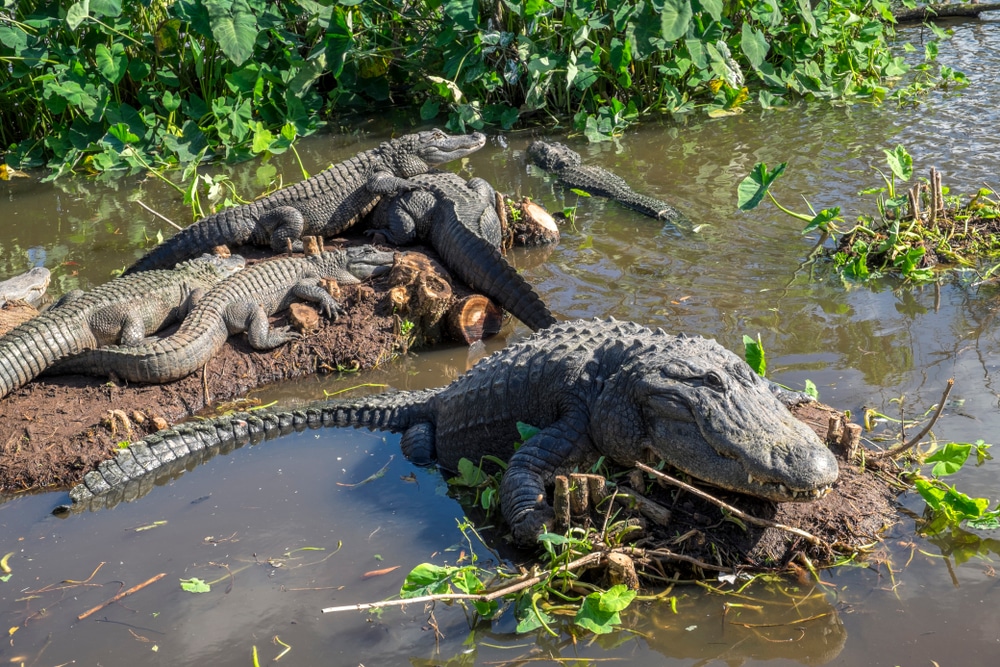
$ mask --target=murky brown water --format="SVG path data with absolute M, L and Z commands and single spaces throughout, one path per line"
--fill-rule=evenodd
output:
M 63 494 L 20 497 L 0 505 L 0 555 L 13 550 L 11 579 L 0 583 L 0 663 L 18 665 L 250 665 L 254 645 L 264 665 L 284 650 L 272 637 L 292 646 L 282 664 L 376 665 L 495 664 L 548 654 L 574 660 L 625 660 L 638 664 L 701 664 L 994 665 L 1000 652 L 1000 597 L 991 559 L 1000 552 L 995 536 L 962 534 L 932 541 L 914 537 L 913 521 L 904 517 L 880 556 L 867 565 L 824 572 L 822 586 L 785 580 L 748 588 L 746 607 L 724 608 L 730 600 L 694 587 L 677 588 L 677 615 L 664 604 L 639 606 L 627 622 L 632 631 L 573 642 L 567 634 L 516 636 L 510 615 L 473 633 L 462 610 L 438 605 L 433 618 L 445 638 L 438 644 L 419 605 L 371 616 L 356 613 L 320 614 L 322 607 L 378 600 L 395 595 L 406 571 L 422 561 L 453 562 L 470 549 L 457 525 L 463 513 L 436 472 L 416 469 L 399 456 L 398 437 L 342 429 L 302 434 L 221 456 L 131 505 L 61 521 L 48 514 Z M 941 60 L 967 72 L 974 84 L 960 95 L 935 95 L 916 110 L 799 107 L 785 111 L 642 126 L 614 145 L 589 146 L 569 139 L 588 161 L 615 170 L 642 191 L 669 198 L 703 228 L 696 234 L 663 226 L 598 200 L 579 201 L 578 218 L 552 253 L 522 252 L 516 259 L 560 318 L 610 316 L 711 336 L 738 352 L 743 334 L 762 335 L 772 376 L 795 387 L 812 378 L 825 402 L 858 415 L 866 405 L 897 416 L 899 396 L 910 416 L 935 402 L 949 376 L 957 379 L 952 405 L 934 429 L 941 440 L 991 440 L 999 427 L 997 288 L 974 290 L 955 284 L 917 290 L 849 287 L 819 275 L 806 261 L 814 239 L 800 237 L 798 223 L 766 206 L 749 214 L 735 212 L 735 187 L 756 161 L 791 163 L 775 193 L 786 206 L 803 209 L 800 193 L 818 209 L 843 203 L 849 221 L 864 209 L 854 193 L 877 183 L 882 149 L 906 144 L 921 174 L 935 164 L 956 192 L 996 184 L 996 69 L 1000 63 L 1000 24 L 987 21 L 956 25 L 956 40 L 942 48 Z M 157 182 L 123 179 L 114 183 L 17 181 L 1 185 L 0 277 L 43 263 L 54 272 L 53 292 L 98 284 L 137 255 L 136 243 L 162 226 L 132 202 L 136 198 L 182 222 L 190 218 L 174 193 Z M 318 397 L 322 390 L 370 380 L 405 388 L 438 386 L 466 368 L 465 348 L 428 351 L 383 371 L 359 377 L 313 379 L 261 392 L 281 400 Z M 464 166 L 502 190 L 532 196 L 553 210 L 578 203 L 522 160 L 527 134 L 494 140 Z M 376 143 L 376 136 L 313 139 L 299 149 L 312 172 Z M 996 497 L 997 463 L 960 473 L 956 483 L 970 494 Z M 250 163 L 231 170 L 242 193 L 258 191 L 269 167 Z M 164 579 L 82 621 L 76 618 L 118 592 L 164 572 Z M 207 594 L 184 593 L 177 580 L 194 576 L 214 583 Z M 301 177 L 291 158 L 274 161 L 289 183 Z M 388 463 L 386 475 L 361 487 L 342 486 L 362 481 Z M 60 584 L 64 579 L 84 580 L 103 562 L 88 586 Z M 904 506 L 919 513 L 922 502 L 904 497 Z M 398 566 L 399 570 L 365 578 L 365 573 Z

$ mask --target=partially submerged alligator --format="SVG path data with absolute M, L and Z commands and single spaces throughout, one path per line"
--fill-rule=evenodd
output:
M 0 282 L 0 308 L 9 302 L 22 301 L 36 307 L 41 303 L 50 282 L 50 271 L 43 267 L 35 267 L 22 274 Z
M 370 396 L 353 400 L 320 402 L 304 410 L 237 414 L 183 425 L 147 437 L 102 464 L 69 492 L 77 506 L 101 507 L 109 496 L 122 499 L 150 473 L 180 457 L 220 445 L 237 446 L 308 428 L 349 425 L 402 432 L 402 453 L 420 465 L 436 460 L 442 468 L 455 471 L 461 457 L 480 463 L 488 454 L 510 462 L 499 489 L 501 508 L 519 544 L 530 544 L 554 516 L 544 492 L 559 471 L 590 468 L 602 455 L 627 466 L 650 455 L 710 484 L 774 501 L 807 501 L 821 497 L 838 478 L 837 460 L 812 430 L 796 419 L 772 391 L 772 385 L 752 371 L 744 361 L 710 339 L 671 335 L 626 322 L 592 320 L 561 323 L 486 358 L 445 388 Z M 519 421 L 542 429 L 515 451 Z
M 332 279 L 344 284 L 355 284 L 366 278 L 388 272 L 394 262 L 394 254 L 365 245 L 303 257 L 287 257 L 258 263 L 218 284 L 203 297 L 186 317 L 177 331 L 168 337 L 130 346 L 108 346 L 86 352 L 60 362 L 55 370 L 62 373 L 77 373 L 102 376 L 113 376 L 133 382 L 164 383 L 179 379 L 202 368 L 223 346 L 230 335 L 247 332 L 250 345 L 257 350 L 270 350 L 301 336 L 287 328 L 272 328 L 267 317 L 286 308 L 297 299 L 315 302 L 327 317 L 334 319 L 341 313 L 341 306 L 322 285 L 323 279 Z
M 439 130 L 431 130 L 402 136 L 382 143 L 379 147 L 361 153 L 297 184 L 287 187 L 259 200 L 211 215 L 193 224 L 158 246 L 137 261 L 126 273 L 166 267 L 219 245 L 251 244 L 268 246 L 277 251 L 285 251 L 290 241 L 294 250 L 301 250 L 301 236 L 306 235 L 330 236 L 341 233 L 371 211 L 382 195 L 415 188 L 406 179 L 443 163 L 468 155 L 485 145 L 485 136 L 479 133 L 468 135 L 449 135 Z
M 499 252 L 501 241 L 501 224 L 495 208 L 495 190 L 482 178 L 473 178 L 467 182 L 458 175 L 447 172 L 433 172 L 409 178 L 421 188 L 382 199 L 373 213 L 369 231 L 382 233 L 394 244 L 406 244 L 418 239 L 428 241 L 441 256 L 446 266 L 468 285 L 491 299 L 536 332 L 556 322 L 533 288 L 507 261 Z
M 68 293 L 46 311 L 16 327 L 0 338 L 0 398 L 19 388 L 60 360 L 70 355 L 114 343 L 134 344 L 185 314 L 205 291 L 244 267 L 244 259 L 239 256 L 224 258 L 210 255 L 181 263 L 176 268 L 120 277 L 86 292 L 76 291 Z
M 684 220 L 684 216 L 675 208 L 667 203 L 634 191 L 625 180 L 601 167 L 590 165 L 583 165 L 581 156 L 563 144 L 554 142 L 535 141 L 527 147 L 527 155 L 535 164 L 545 170 L 556 174 L 561 182 L 569 187 L 579 189 L 591 194 L 610 198 L 629 208 L 651 217 L 676 223 Z

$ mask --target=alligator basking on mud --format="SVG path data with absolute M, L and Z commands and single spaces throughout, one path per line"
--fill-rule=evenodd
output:
M 684 217 L 677 209 L 665 202 L 635 192 L 624 179 L 601 167 L 590 165 L 583 165 L 581 156 L 563 144 L 555 142 L 534 141 L 527 149 L 527 155 L 536 165 L 547 171 L 554 173 L 564 185 L 584 191 L 591 194 L 610 198 L 629 208 L 651 217 L 676 223 L 683 221 Z
M 406 179 L 443 163 L 468 155 L 485 145 L 485 136 L 479 133 L 468 135 L 448 135 L 438 129 L 398 137 L 335 165 L 317 175 L 256 201 L 216 213 L 193 224 L 158 246 L 137 261 L 126 273 L 171 266 L 176 262 L 209 250 L 218 245 L 232 246 L 249 244 L 269 246 L 278 251 L 286 251 L 290 241 L 294 250 L 301 250 L 301 237 L 305 235 L 331 236 L 341 233 L 370 212 L 382 195 L 415 188 Z
M 321 284 L 325 278 L 344 284 L 355 284 L 366 278 L 388 272 L 394 262 L 394 254 L 365 245 L 304 257 L 288 257 L 257 263 L 217 285 L 199 300 L 175 333 L 167 337 L 129 346 L 108 346 L 85 352 L 60 362 L 54 370 L 58 372 L 117 377 L 131 382 L 164 383 L 182 378 L 202 368 L 222 347 L 230 335 L 246 332 L 251 348 L 268 351 L 301 336 L 287 328 L 272 328 L 267 318 L 299 299 L 316 303 L 327 317 L 336 319 L 342 307 Z
M 837 460 L 813 431 L 792 416 L 786 404 L 777 399 L 772 384 L 759 376 L 741 359 L 713 341 L 699 337 L 675 336 L 627 322 L 593 320 L 559 323 L 485 359 L 442 389 L 392 393 L 348 400 L 322 402 L 299 411 L 246 413 L 187 424 L 149 436 L 87 474 L 69 494 L 78 507 L 110 505 L 123 497 L 150 472 L 189 453 L 259 441 L 306 428 L 349 425 L 402 432 L 402 453 L 420 465 L 436 460 L 443 469 L 456 471 L 461 457 L 479 463 L 488 454 L 510 462 L 500 487 L 500 505 L 518 543 L 527 545 L 554 518 L 544 492 L 559 471 L 590 468 L 601 456 L 627 466 L 639 459 L 658 458 L 696 478 L 723 488 L 779 502 L 819 499 L 839 477 Z M 515 451 L 519 421 L 542 429 Z
M 434 172 L 410 177 L 411 181 L 421 188 L 382 199 L 372 215 L 369 233 L 381 233 L 391 242 L 398 245 L 411 243 L 417 239 L 429 242 L 442 258 L 446 266 L 468 285 L 491 299 L 535 331 L 547 327 L 555 321 L 548 309 L 529 283 L 515 270 L 499 252 L 502 230 L 496 210 L 496 196 L 491 184 L 480 178 L 473 178 L 467 182 L 458 175 L 447 172 Z
M 0 308 L 10 302 L 21 301 L 37 307 L 42 301 L 50 282 L 50 271 L 43 267 L 35 267 L 22 274 L 0 282 Z
M 210 255 L 180 263 L 174 269 L 145 272 L 137 275 L 120 277 L 86 292 L 76 291 L 68 293 L 46 311 L 16 327 L 0 338 L 0 399 L 25 384 L 60 360 L 70 355 L 114 343 L 134 344 L 187 313 L 202 294 L 220 281 L 243 268 L 245 261 L 239 256 L 224 258 Z

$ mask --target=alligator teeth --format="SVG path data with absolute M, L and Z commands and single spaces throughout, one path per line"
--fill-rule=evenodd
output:
M 787 495 L 788 493 L 788 489 L 783 484 L 779 484 L 779 493 L 783 495 Z
M 753 484 L 755 480 L 754 479 L 752 475 L 753 474 L 748 474 L 748 482 L 749 484 Z

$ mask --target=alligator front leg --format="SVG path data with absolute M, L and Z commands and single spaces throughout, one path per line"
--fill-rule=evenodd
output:
M 500 489 L 501 510 L 512 530 L 515 543 L 521 546 L 534 546 L 538 534 L 550 530 L 555 514 L 546 499 L 546 484 L 552 481 L 558 470 L 567 468 L 584 453 L 591 450 L 592 446 L 586 433 L 587 417 L 581 409 L 547 427 L 531 438 L 514 454 L 502 479 Z
M 344 310 L 340 303 L 335 299 L 322 287 L 318 278 L 316 279 L 305 279 L 297 283 L 292 289 L 292 293 L 297 297 L 303 300 L 316 304 L 323 314 L 329 319 L 336 321 L 339 316 L 343 314 Z
M 291 249 L 296 252 L 301 252 L 303 248 L 301 237 L 305 228 L 305 220 L 300 210 L 290 206 L 282 206 L 269 210 L 258 219 L 258 226 L 263 229 L 270 238 L 271 248 L 277 252 L 285 252 L 290 248 L 288 244 L 291 240 Z
M 368 178 L 366 185 L 367 189 L 373 194 L 380 195 L 390 195 L 399 192 L 405 192 L 421 189 L 421 185 L 413 181 L 395 176 L 392 172 L 383 170 L 372 173 Z
M 301 335 L 287 327 L 272 328 L 270 324 L 267 313 L 263 307 L 257 304 L 249 303 L 239 303 L 228 306 L 225 313 L 225 323 L 231 335 L 243 332 L 247 333 L 249 344 L 256 350 L 269 350 L 301 337 Z

